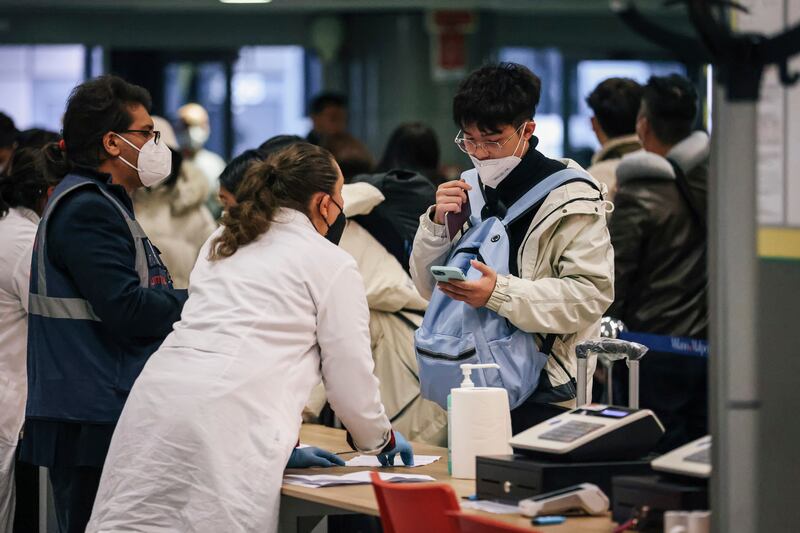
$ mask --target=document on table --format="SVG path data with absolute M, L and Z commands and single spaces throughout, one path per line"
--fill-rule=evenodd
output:
M 382 466 L 376 456 L 368 455 L 359 455 L 345 462 L 347 467 L 380 467 Z M 414 464 L 410 467 L 416 467 L 428 465 L 440 459 L 440 456 L 415 455 L 414 458 Z M 399 454 L 395 458 L 395 462 L 394 467 L 405 467 Z
M 292 485 L 314 488 L 342 485 L 371 484 L 370 471 L 361 471 L 343 475 L 308 475 L 288 474 L 284 476 L 284 483 Z M 436 481 L 433 477 L 425 475 L 390 473 L 379 473 L 382 480 L 389 482 L 413 482 Z

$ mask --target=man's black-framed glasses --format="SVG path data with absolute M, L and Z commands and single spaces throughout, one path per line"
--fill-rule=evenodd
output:
M 157 130 L 137 130 L 132 129 L 128 130 L 125 130 L 120 133 L 137 133 L 142 134 L 148 141 L 152 135 L 154 135 L 154 142 L 157 146 L 159 144 L 161 136 L 161 132 Z

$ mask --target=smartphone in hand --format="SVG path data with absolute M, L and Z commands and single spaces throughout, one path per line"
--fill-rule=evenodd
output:
M 467 201 L 461 206 L 461 210 L 459 213 L 451 212 L 446 212 L 444 216 L 445 220 L 445 225 L 448 238 L 451 242 L 462 232 L 469 219 L 471 214 L 471 210 L 469 202 L 469 198 L 467 195 Z
M 439 282 L 462 281 L 466 281 L 466 275 L 462 270 L 456 267 L 448 266 L 431 266 L 430 271 L 433 277 Z

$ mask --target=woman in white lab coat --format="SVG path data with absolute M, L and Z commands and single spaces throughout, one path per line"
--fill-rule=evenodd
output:
M 24 148 L 16 151 L 6 172 L 0 174 L 0 461 L 0 533 L 11 532 L 14 519 L 15 495 L 14 473 L 17 444 L 24 419 L 27 390 L 26 358 L 27 354 L 27 333 L 29 281 L 32 249 L 40 217 L 46 203 L 48 189 L 56 184 L 45 177 L 38 162 L 38 150 Z
M 400 433 L 393 432 L 380 399 L 370 351 L 369 314 L 364 289 L 354 259 L 323 236 L 337 242 L 343 228 L 341 171 L 326 150 L 306 143 L 292 145 L 255 165 L 237 190 L 237 203 L 223 218 L 223 224 L 204 246 L 190 278 L 190 295 L 179 321 L 136 381 L 116 429 L 106 461 L 88 532 L 105 531 L 276 531 L 282 475 L 297 442 L 303 408 L 313 387 L 323 378 L 330 402 L 349 432 L 349 440 L 360 452 L 375 454 L 385 463 L 399 453 L 406 464 L 413 462 L 413 451 Z M 328 464 L 329 456 L 319 451 L 299 465 Z

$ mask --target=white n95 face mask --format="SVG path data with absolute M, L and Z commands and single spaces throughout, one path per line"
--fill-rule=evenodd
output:
M 138 163 L 138 167 L 132 164 L 121 156 L 119 156 L 122 161 L 137 172 L 140 180 L 145 187 L 152 187 L 157 185 L 166 179 L 170 174 L 172 170 L 172 157 L 171 152 L 164 142 L 157 144 L 155 142 L 155 137 L 150 139 L 143 145 L 141 149 L 120 135 L 114 134 L 139 152 Z
M 201 126 L 189 126 L 187 133 L 188 137 L 190 146 L 193 149 L 198 150 L 204 146 L 207 141 L 209 137 L 209 131 L 205 128 Z
M 480 160 L 469 154 L 470 158 L 478 172 L 481 181 L 486 186 L 494 189 L 519 165 L 522 160 L 521 156 L 512 155 L 499 158 Z M 523 139 L 521 135 L 514 152 L 515 155 Z M 521 129 L 524 129 L 524 123 Z

